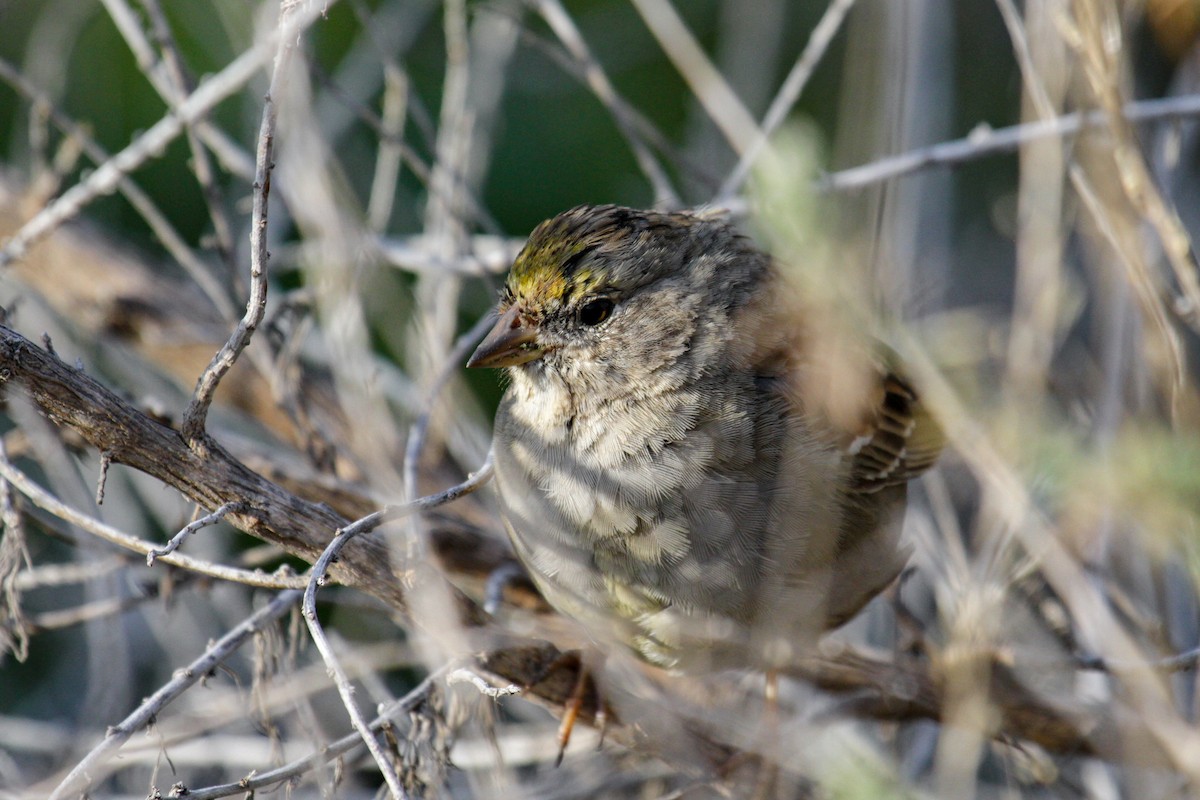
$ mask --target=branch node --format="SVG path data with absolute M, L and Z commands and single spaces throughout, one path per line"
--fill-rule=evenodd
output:
M 97 506 L 103 505 L 106 483 L 108 472 L 112 462 L 112 456 L 111 451 L 107 450 L 100 451 L 100 460 L 95 499 Z

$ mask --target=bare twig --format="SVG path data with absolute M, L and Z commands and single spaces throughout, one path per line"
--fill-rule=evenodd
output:
M 181 431 L 191 446 L 203 448 L 206 439 L 205 428 L 207 413 L 219 383 L 248 345 L 266 311 L 268 249 L 267 228 L 277 111 L 276 98 L 281 97 L 288 74 L 293 51 L 297 45 L 292 36 L 282 35 L 296 28 L 292 18 L 303 18 L 298 5 L 290 5 L 286 1 L 281 3 L 278 28 L 281 33 L 268 92 L 264 99 L 256 158 L 253 208 L 251 224 L 250 275 L 249 297 L 245 314 L 226 343 L 214 357 L 199 379 L 181 425 Z
M 1126 662 L 1112 661 L 1093 654 L 1079 654 L 1074 659 L 1079 669 L 1112 673 L 1149 670 L 1170 673 L 1193 669 L 1200 661 L 1200 647 L 1155 660 Z
M 111 556 L 94 560 L 84 563 L 51 563 L 32 566 L 20 572 L 17 579 L 17 588 L 24 591 L 53 586 L 61 586 L 85 582 L 102 578 L 128 566 L 134 560 L 121 556 Z M 280 586 L 271 588 L 293 588 Z
M 668 176 L 649 149 L 645 146 L 634 124 L 626 112 L 627 104 L 622 100 L 597 60 L 592 55 L 574 22 L 559 0 L 537 0 L 537 9 L 567 50 L 579 63 L 588 84 L 596 96 L 608 110 L 629 145 L 640 168 L 654 190 L 656 205 L 678 207 L 681 202 Z
M 0 457 L 0 476 L 37 506 L 67 522 L 100 538 L 148 557 L 156 548 L 153 543 L 122 532 L 63 503 L 15 467 L 5 457 Z M 256 587 L 276 589 L 291 588 L 300 589 L 307 585 L 307 578 L 281 575 L 269 575 L 259 570 L 246 570 L 213 563 L 209 561 L 179 554 L 161 555 L 165 563 L 203 575 Z
M 1175 275 L 1180 294 L 1175 303 L 1175 312 L 1195 330 L 1200 333 L 1200 276 L 1189 236 L 1177 214 L 1164 199 L 1151 175 L 1144 156 L 1133 137 L 1128 121 L 1122 114 L 1120 55 L 1125 50 L 1120 45 L 1120 26 L 1116 5 L 1072 0 L 1076 25 L 1073 44 L 1083 63 L 1083 71 L 1099 104 L 1115 143 L 1110 155 L 1122 188 L 1129 202 L 1154 229 Z
M 233 319 L 233 306 L 227 293 L 215 279 L 207 265 L 198 258 L 183 238 L 149 196 L 132 179 L 122 175 L 114 186 L 142 217 L 166 250 L 184 269 L 224 316 Z M 41 107 L 49 120 L 81 149 L 97 165 L 105 163 L 113 156 L 100 146 L 84 127 L 73 120 L 51 102 L 49 97 L 35 87 L 12 65 L 0 58 L 0 77 L 20 94 Z
M 406 443 L 403 476 L 406 497 L 415 497 L 417 493 L 417 480 L 420 461 L 430 421 L 440 395 L 450 380 L 455 375 L 471 350 L 494 323 L 494 314 L 485 314 L 474 326 L 459 337 L 447 357 L 441 370 L 428 390 L 424 407 L 410 427 Z M 418 540 L 418 557 L 426 551 L 424 543 Z
M 243 87 L 275 53 L 278 42 L 294 39 L 301 30 L 323 13 L 327 4 L 310 3 L 290 18 L 287 24 L 240 55 L 217 74 L 202 82 L 193 93 L 171 113 L 153 125 L 122 150 L 104 163 L 23 225 L 0 249 L 0 267 L 23 255 L 29 247 L 75 216 L 93 200 L 114 190 L 122 178 L 162 151 L 167 145 L 184 131 L 186 124 L 207 114 L 219 103 Z
M 465 495 L 476 491 L 488 482 L 493 476 L 493 455 L 490 451 L 479 469 L 469 475 L 465 481 L 442 492 L 399 505 L 389 506 L 376 514 L 359 521 L 372 520 L 374 527 L 385 521 L 401 518 L 413 513 L 425 511 L 452 502 Z
M 101 451 L 100 456 L 95 496 L 96 506 L 103 505 L 108 474 L 111 464 L 111 455 L 106 451 Z
M 231 223 L 223 205 L 220 188 L 217 184 L 209 153 L 200 142 L 199 125 L 204 120 L 200 120 L 188 126 L 187 139 L 192 159 L 191 166 L 206 202 L 215 240 L 215 249 L 229 270 L 233 269 L 234 249 Z M 188 72 L 159 0 L 141 0 L 151 23 L 154 36 L 159 45 L 169 78 L 175 89 L 177 97 L 184 97 L 195 89 L 194 77 Z
M 598 97 L 606 106 L 611 103 L 610 111 L 620 130 L 626 121 L 634 133 L 683 172 L 690 175 L 703 185 L 711 186 L 714 191 L 720 185 L 721 179 L 708 166 L 685 153 L 644 114 L 621 95 L 615 91 L 606 99 Z M 527 28 L 521 28 L 520 39 L 537 50 L 560 67 L 567 74 L 591 90 L 590 73 L 591 68 L 603 70 L 594 60 L 581 62 L 560 43 L 556 43 Z M 671 198 L 664 198 L 660 202 L 669 202 Z M 624 119 L 617 123 L 617 115 Z
M 384 135 L 380 136 L 366 214 L 368 227 L 378 235 L 384 232 L 391 217 L 398 178 L 405 154 L 401 145 L 404 126 L 407 116 L 407 107 L 409 88 L 408 75 L 396 66 L 385 67 L 385 85 L 382 101 L 382 112 L 380 120 Z
M 383 751 L 354 700 L 354 688 L 322 629 L 317 615 L 315 601 L 317 589 L 325 584 L 327 571 L 347 543 L 355 536 L 371 531 L 386 519 L 394 519 L 448 503 L 478 489 L 490 479 L 492 472 L 491 452 L 484 464 L 464 482 L 439 493 L 368 515 L 341 529 L 315 563 L 304 594 L 303 613 L 313 639 L 334 680 L 353 725 L 379 767 L 394 797 L 407 797 L 392 764 Z
M 105 597 L 68 608 L 42 612 L 28 619 L 32 634 L 69 627 L 87 622 L 120 614 L 156 599 L 158 593 L 151 592 L 127 597 Z
M 345 520 L 326 507 L 304 501 L 254 473 L 213 443 L 203 456 L 190 449 L 177 432 L 137 410 L 84 373 L 62 363 L 11 330 L 0 325 L 0 380 L 23 387 L 40 410 L 59 424 L 75 428 L 91 446 L 111 452 L 113 463 L 125 464 L 161 479 L 204 507 L 215 508 L 230 502 L 242 502 L 249 511 L 228 515 L 232 524 L 258 537 L 279 545 L 292 554 L 313 561 L 327 545 L 329 533 L 345 524 Z M 398 608 L 404 608 L 403 593 L 390 568 L 388 553 L 381 542 L 360 538 L 342 559 L 355 584 Z M 33 499 L 31 484 L 21 485 L 22 476 L 8 464 L 0 463 L 0 472 Z M 83 527 L 87 518 L 57 502 L 53 513 Z M 145 554 L 155 545 L 136 540 L 118 543 Z M 188 560 L 176 553 L 163 558 L 171 563 L 187 564 Z
M 0 559 L 0 661 L 10 650 L 18 661 L 24 661 L 28 654 L 29 634 L 20 605 L 21 587 L 19 579 L 24 566 L 27 571 L 31 564 L 22 519 L 16 506 L 9 480 L 0 480 Z M 3 439 L 0 436 L 0 461 L 8 460 Z
M 50 800 L 58 800 L 84 791 L 102 776 L 102 771 L 126 740 L 135 732 L 151 722 L 169 704 L 187 689 L 206 676 L 229 657 L 266 624 L 287 612 L 302 597 L 299 590 L 287 590 L 280 593 L 268 604 L 235 627 L 148 698 L 119 724 L 109 729 L 103 741 L 85 756 L 60 783 L 50 795 Z
M 996 535 L 1014 537 L 1037 563 L 1048 583 L 1062 599 L 1073 620 L 1086 621 L 1093 645 L 1102 649 L 1098 657 L 1128 664 L 1144 659 L 1128 631 L 1118 622 L 1106 601 L 1039 509 L 1022 479 L 973 420 L 957 393 L 919 351 L 913 348 L 910 363 L 934 406 L 938 408 L 951 442 L 983 486 L 986 498 L 995 514 Z M 1134 672 L 1121 673 L 1123 687 L 1129 692 L 1130 701 L 1137 710 L 1136 720 L 1125 720 L 1125 724 L 1142 726 L 1136 733 L 1161 749 L 1175 769 L 1189 774 L 1189 779 L 1200 786 L 1196 763 L 1189 754 L 1200 746 L 1200 739 L 1172 707 L 1157 676 Z M 1132 731 L 1096 730 L 1093 737 L 1111 739 Z
M 362 714 L 354 697 L 354 687 L 331 646 L 318 619 L 316 608 L 316 592 L 318 587 L 324 584 L 326 572 L 343 547 L 355 535 L 368 528 L 359 521 L 340 530 L 315 564 L 303 597 L 303 614 L 311 636 L 336 685 L 344 707 L 358 736 L 366 746 L 384 778 L 393 798 L 407 798 L 391 760 L 384 751 Z
M 321 747 L 319 751 L 272 770 L 260 773 L 256 772 L 234 783 L 189 790 L 187 796 L 191 800 L 208 800 L 265 789 L 304 774 L 323 764 L 328 762 L 363 745 L 362 735 L 357 731 Z M 436 683 L 445 672 L 444 668 L 428 676 L 402 698 L 388 704 L 368 726 L 371 731 L 380 730 L 385 724 L 425 702 Z
M 438 273 L 451 272 L 466 276 L 483 276 L 500 274 L 507 271 L 525 240 L 485 235 L 470 236 L 468 251 L 449 259 L 439 255 L 429 236 L 421 234 L 407 237 L 383 237 L 366 244 L 376 250 L 381 258 L 398 268 L 417 273 Z
M 1014 306 L 1010 328 L 1006 368 L 1009 388 L 1027 412 L 1044 389 L 1055 346 L 1055 332 L 1058 328 L 1063 286 L 1063 230 L 1065 142 L 1046 138 L 1026 143 L 1021 147 L 1018 204 L 1017 265 Z M 1068 86 L 1062 45 L 1057 37 L 1041 36 L 1031 37 L 1026 28 L 1036 31 L 1052 27 L 1053 4 L 1041 3 L 1027 5 L 1027 23 L 1023 22 L 1012 0 L 995 0 L 1009 33 L 1023 79 L 1026 113 L 1041 121 L 1053 120 L 1060 111 Z
M 784 120 L 798 100 L 814 70 L 824 56 L 835 35 L 840 29 L 855 0 L 831 0 L 819 22 L 814 28 L 804 49 L 788 74 L 763 118 L 759 134 L 741 155 L 739 161 L 716 194 L 712 202 L 716 206 L 723 206 L 733 200 L 772 134 Z
M 212 512 L 188 524 L 173 536 L 164 547 L 151 550 L 146 556 L 146 564 L 152 567 L 156 559 L 170 554 L 176 551 L 188 536 L 207 526 L 214 525 L 221 520 L 228 514 L 245 510 L 244 504 L 237 502 L 233 502 L 224 504 Z
M 507 683 L 500 686 L 494 686 L 475 670 L 465 667 L 461 667 L 450 672 L 446 677 L 447 684 L 468 683 L 475 687 L 482 695 L 495 699 L 501 697 L 519 695 L 524 691 L 522 687 L 512 683 Z
M 991 155 L 1013 151 L 1024 143 L 1038 138 L 1071 136 L 1086 128 L 1103 124 L 1106 118 L 1101 111 L 1071 113 L 1053 119 L 994 129 L 984 125 L 979 126 L 967 137 L 900 154 L 829 174 L 818 183 L 822 191 L 837 192 L 861 188 L 935 166 L 956 166 Z M 1131 102 L 1123 108 L 1123 116 L 1133 123 L 1144 123 L 1200 116 L 1200 94 Z
M 753 143 L 763 137 L 758 124 L 697 42 L 673 6 L 666 0 L 632 0 L 633 5 L 702 106 L 725 138 L 731 149 L 740 156 L 748 152 Z
M 159 48 L 157 54 L 144 35 L 138 17 L 125 0 L 101 0 L 138 62 L 139 68 L 169 107 L 174 108 L 195 88 L 194 81 L 187 71 L 163 11 L 157 0 L 140 0 Z M 191 156 L 191 167 L 209 210 L 209 217 L 212 222 L 217 253 L 228 270 L 233 271 L 232 227 L 222 205 L 209 153 L 201 143 L 201 129 L 208 123 L 204 117 L 188 123 L 185 136 Z M 227 292 L 221 294 L 221 299 L 213 298 L 223 312 L 232 312 L 231 296 Z M 200 285 L 220 282 L 210 269 Z
M 172 84 L 173 77 L 168 75 L 157 58 L 153 47 L 143 31 L 137 14 L 125 0 L 102 0 L 114 24 L 122 36 L 146 78 L 163 99 L 172 107 L 178 106 L 181 94 L 179 84 Z M 191 121 L 189 125 L 220 160 L 226 170 L 248 182 L 252 181 L 254 168 L 252 157 L 221 130 L 212 125 L 205 114 Z M 154 15 L 157 10 L 144 2 L 150 15 Z M 152 20 L 157 29 L 159 22 Z

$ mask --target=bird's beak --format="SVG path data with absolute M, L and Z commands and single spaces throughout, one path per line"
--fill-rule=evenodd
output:
M 544 351 L 537 341 L 538 329 L 520 314 L 518 306 L 515 304 L 503 313 L 465 365 L 469 368 L 491 368 L 515 366 L 540 358 Z

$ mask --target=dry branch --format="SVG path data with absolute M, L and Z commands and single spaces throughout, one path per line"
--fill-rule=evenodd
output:
M 237 503 L 241 509 L 226 517 L 234 526 L 308 561 L 315 560 L 346 521 L 325 506 L 306 502 L 253 472 L 216 445 L 202 457 L 189 449 L 178 432 L 138 411 L 89 376 L 53 356 L 10 329 L 0 325 L 0 380 L 10 387 L 19 386 L 54 423 L 70 427 L 94 447 L 109 454 L 114 463 L 127 465 L 164 481 L 207 509 Z M 906 665 L 847 649 L 797 665 L 794 675 L 826 691 L 850 698 L 845 710 L 858 717 L 894 721 L 941 718 L 944 688 L 938 670 L 919 660 Z M 1117 755 L 1114 737 L 1099 716 L 1084 709 L 1058 709 L 1022 689 L 993 658 L 992 699 L 1003 719 L 994 735 L 1029 741 L 1058 753 Z M 562 661 L 552 645 L 526 645 L 496 647 L 481 658 L 481 667 L 504 682 L 531 687 L 529 693 L 552 708 L 561 709 L 575 688 L 578 665 Z M 385 542 L 366 533 L 350 541 L 331 571 L 338 581 L 370 593 L 400 613 L 405 607 L 400 577 L 392 572 Z M 435 541 L 435 552 L 461 549 L 463 540 Z M 484 616 L 464 598 L 462 607 L 469 621 L 480 622 Z M 639 742 L 637 730 L 615 731 L 619 741 Z M 587 722 L 595 718 L 595 699 L 581 716 Z M 713 753 L 730 753 L 720 741 L 713 741 Z M 484 561 L 498 558 L 503 551 L 492 548 Z M 476 563 L 471 571 L 484 569 L 486 563 Z
M 94 379 L 43 350 L 7 327 L 0 326 L 0 381 L 21 386 L 40 410 L 56 424 L 69 427 L 115 463 L 127 465 L 163 481 L 208 510 L 235 503 L 244 510 L 226 517 L 235 527 L 312 563 L 346 521 L 329 508 L 302 500 L 252 472 L 213 441 L 203 457 L 190 449 L 178 432 L 132 407 Z M 362 589 L 399 610 L 405 605 L 398 575 L 393 574 L 386 546 L 378 537 L 361 537 L 344 550 L 341 563 L 333 567 L 333 575 L 339 582 Z

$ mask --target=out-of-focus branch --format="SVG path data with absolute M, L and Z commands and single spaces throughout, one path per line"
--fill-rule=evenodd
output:
M 306 6 L 291 17 L 287 25 L 245 51 L 220 72 L 206 80 L 172 113 L 161 119 L 109 160 L 105 162 L 27 222 L 0 250 L 0 267 L 24 255 L 29 247 L 75 216 L 93 200 L 114 190 L 121 179 L 159 153 L 184 131 L 186 124 L 207 114 L 219 103 L 243 87 L 274 54 L 279 41 L 292 39 L 325 10 L 325 4 L 313 4 Z
M 1083 71 L 1106 120 L 1106 125 L 1114 140 L 1111 158 L 1126 197 L 1134 209 L 1155 231 L 1179 286 L 1179 296 L 1174 303 L 1176 313 L 1196 331 L 1200 333 L 1200 274 L 1190 238 L 1179 217 L 1160 192 L 1127 120 L 1122 113 L 1123 107 L 1120 52 L 1125 48 L 1114 46 L 1113 35 L 1120 30 L 1115 5 L 1090 3 L 1075 0 L 1072 4 L 1076 35 L 1069 38 L 1083 64 Z
M 126 175 L 117 180 L 115 187 L 139 213 L 166 250 L 188 273 L 213 304 L 228 318 L 234 318 L 234 307 L 226 292 L 205 262 L 194 254 L 191 248 L 145 191 Z M 97 164 L 105 163 L 112 156 L 90 134 L 86 129 L 63 112 L 41 91 L 30 83 L 20 71 L 0 58 L 0 78 L 26 99 L 43 107 L 48 119 L 82 150 L 85 155 Z M 7 212 L 9 208 L 2 208 L 0 213 Z M 0 197 L 6 192 L 0 187 Z
M 701 105 L 725 138 L 730 147 L 741 157 L 762 136 L 758 124 L 689 30 L 676 9 L 667 0 L 632 0 L 632 4 L 694 94 Z
M 217 798 L 242 794 L 279 785 L 287 780 L 307 773 L 319 766 L 343 755 L 362 745 L 362 739 L 357 731 L 325 745 L 317 752 L 274 769 L 249 775 L 235 783 L 189 790 L 187 796 L 191 800 L 213 800 Z M 380 730 L 392 720 L 428 701 L 430 695 L 443 677 L 443 673 L 439 672 L 429 676 L 402 698 L 388 705 L 369 725 L 372 731 Z
M 592 91 L 609 112 L 631 149 L 639 167 L 654 189 L 656 203 L 677 206 L 680 200 L 669 178 L 650 150 L 644 144 L 627 110 L 628 106 L 620 96 L 599 63 L 592 55 L 575 23 L 558 0 L 539 0 L 536 5 L 540 13 L 571 55 L 578 63 L 585 80 Z
M 731 202 L 744 183 L 758 157 L 766 146 L 771 135 L 784 120 L 795 104 L 816 67 L 820 63 L 835 35 L 841 28 L 846 16 L 856 0 L 831 0 L 818 24 L 814 28 L 804 49 L 784 81 L 763 118 L 759 134 L 741 155 L 738 163 L 717 192 L 712 204 L 721 206 Z

